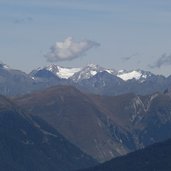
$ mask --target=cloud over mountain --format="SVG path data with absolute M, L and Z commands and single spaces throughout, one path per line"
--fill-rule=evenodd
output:
M 150 65 L 150 68 L 159 68 L 163 66 L 170 65 L 171 65 L 171 55 L 169 55 L 165 53 L 163 54 L 162 54 L 160 58 L 152 65 Z
M 129 61 L 134 58 L 140 56 L 140 54 L 139 53 L 135 53 L 129 56 L 126 56 L 121 58 L 123 62 L 124 61 Z
M 72 60 L 76 58 L 80 57 L 86 53 L 89 50 L 94 47 L 96 47 L 100 46 L 100 44 L 96 42 L 89 40 L 83 40 L 78 42 L 74 40 L 73 39 L 72 37 L 68 37 L 62 42 L 56 42 L 56 44 L 51 47 L 49 52 L 45 55 L 45 58 L 50 62 L 54 62 L 63 61 Z

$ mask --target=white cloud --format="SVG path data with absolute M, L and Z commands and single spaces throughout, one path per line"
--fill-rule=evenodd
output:
M 61 61 L 72 60 L 76 58 L 80 57 L 85 54 L 88 50 L 94 47 L 100 46 L 100 44 L 96 42 L 89 40 L 84 40 L 79 42 L 75 41 L 74 41 L 72 37 L 68 37 L 62 42 L 58 42 L 50 48 L 50 52 L 45 55 L 46 59 L 50 62 L 56 62 Z

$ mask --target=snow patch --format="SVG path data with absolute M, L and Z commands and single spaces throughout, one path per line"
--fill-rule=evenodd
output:
M 55 65 L 51 65 L 47 67 L 45 67 L 46 70 L 47 68 L 47 70 L 52 72 L 60 78 L 67 79 L 73 76 L 75 73 L 80 71 L 82 69 L 80 68 L 71 68 L 63 67 Z
M 97 71 L 90 71 L 91 75 L 93 76 L 97 74 Z
M 133 79 L 139 80 L 142 76 L 142 73 L 138 71 L 136 71 L 126 72 L 125 74 L 124 70 L 120 70 L 117 75 L 117 77 L 121 78 L 122 80 L 127 81 Z M 147 77 L 145 76 L 145 74 L 143 78 Z
M 10 68 L 6 65 L 3 65 L 4 70 L 5 69 L 9 69 Z
M 113 74 L 114 72 L 114 71 L 110 69 L 108 69 L 104 70 L 110 74 Z
M 73 76 L 75 73 L 80 71 L 82 69 L 80 68 L 68 68 L 58 67 L 59 70 L 60 71 L 55 74 L 58 76 L 58 77 L 67 79 Z

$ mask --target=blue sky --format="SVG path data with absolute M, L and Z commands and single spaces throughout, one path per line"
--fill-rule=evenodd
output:
M 83 66 L 89 63 L 95 63 L 107 67 L 117 69 L 125 69 L 129 70 L 139 68 L 160 74 L 171 75 L 171 19 L 171 1 L 169 0 L 113 0 L 23 0 L 13 0 L 11 3 L 10 0 L 0 0 L 0 60 L 14 68 L 20 69 L 28 72 L 37 67 L 47 65 L 53 62 L 56 64 L 64 66 Z M 46 55 L 50 53 L 52 47 L 57 42 L 64 42 L 68 37 L 72 37 L 76 43 L 88 41 L 101 46 L 90 46 L 86 47 L 75 56 L 75 53 L 72 54 L 72 60 L 47 60 Z M 59 55 L 58 47 L 55 53 L 55 55 Z

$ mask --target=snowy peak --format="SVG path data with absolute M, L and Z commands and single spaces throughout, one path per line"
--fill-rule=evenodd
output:
M 74 75 L 75 73 L 80 71 L 82 69 L 80 68 L 75 68 L 63 67 L 55 65 L 51 65 L 44 68 L 52 72 L 60 78 L 67 79 Z
M 81 80 L 88 79 L 96 75 L 97 73 L 105 71 L 111 74 L 114 74 L 115 72 L 114 70 L 108 69 L 105 68 L 98 65 L 90 64 L 88 65 L 78 72 L 74 74 L 71 78 L 73 81 L 77 82 Z
M 44 69 L 45 69 L 54 73 L 60 72 L 59 71 L 58 66 L 56 65 L 50 65 L 43 68 Z
M 70 79 L 74 81 L 74 82 L 78 82 L 82 80 L 88 79 L 96 75 L 97 74 L 105 71 L 110 74 L 114 76 L 116 76 L 125 81 L 132 80 L 134 79 L 135 80 L 142 83 L 143 82 L 148 78 L 155 74 L 153 74 L 149 72 L 141 70 L 133 70 L 129 71 L 123 70 L 115 71 L 114 69 L 110 69 L 102 67 L 98 65 L 92 64 L 90 64 L 82 68 L 78 68 L 72 67 L 74 68 L 68 67 L 64 67 L 52 64 L 52 65 L 47 66 L 42 68 L 38 68 L 37 70 L 32 71 L 31 75 L 34 76 L 36 72 L 40 71 L 41 70 L 45 70 L 52 73 L 59 78 L 64 79 Z
M 59 67 L 59 71 L 58 76 L 61 78 L 63 78 L 67 79 L 73 76 L 73 75 L 81 70 L 81 68 L 67 68 Z
M 80 68 L 75 68 L 63 67 L 55 65 L 51 65 L 41 68 L 39 68 L 31 72 L 31 75 L 36 75 L 34 74 L 41 70 L 45 70 L 50 72 L 57 76 L 58 77 L 62 79 L 67 79 L 74 75 L 75 73 L 80 71 L 82 69 Z
M 126 70 L 119 70 L 117 74 L 117 78 L 118 77 L 125 81 L 131 80 L 133 79 L 138 80 L 142 82 L 146 80 L 148 76 L 149 77 L 152 76 L 152 73 L 140 70 L 124 71 Z

